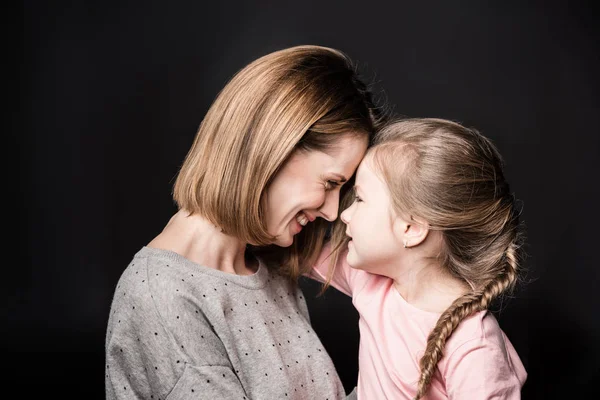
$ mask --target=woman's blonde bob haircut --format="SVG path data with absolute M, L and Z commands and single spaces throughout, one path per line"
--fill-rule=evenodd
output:
M 313 150 L 326 151 L 335 146 L 341 135 L 357 135 L 371 138 L 379 122 L 378 114 L 365 84 L 358 79 L 354 66 L 346 55 L 334 49 L 316 46 L 297 46 L 268 54 L 251 63 L 237 73 L 219 94 L 205 116 L 175 182 L 173 196 L 179 208 L 203 216 L 226 233 L 254 246 L 267 246 L 274 242 L 274 237 L 267 232 L 263 194 L 272 179 L 294 150 Z M 285 263 L 291 277 L 297 277 L 306 264 L 311 262 L 321 248 L 327 225 L 321 221 L 305 228 L 296 238 L 292 248 L 276 250 L 286 253 L 278 260 Z

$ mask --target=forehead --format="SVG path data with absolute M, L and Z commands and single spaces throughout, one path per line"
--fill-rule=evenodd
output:
M 345 165 L 352 164 L 352 169 L 355 169 L 364 156 L 368 145 L 368 140 L 366 136 L 344 136 L 339 140 L 331 150 L 327 151 L 327 153 L 331 158 L 333 163 L 341 164 Z
M 356 178 L 356 184 L 362 190 L 367 192 L 380 194 L 383 193 L 387 193 L 387 186 L 381 177 L 375 166 L 372 153 L 368 153 L 361 162 L 358 168 Z
M 367 149 L 368 141 L 367 137 L 360 137 L 346 136 L 339 139 L 332 148 L 325 151 L 318 151 L 314 150 L 297 152 L 291 159 L 300 167 L 312 166 L 326 169 L 332 172 L 343 174 L 348 178 L 351 176 L 363 157 Z

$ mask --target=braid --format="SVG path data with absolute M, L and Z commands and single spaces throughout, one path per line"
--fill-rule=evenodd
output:
M 510 291 L 513 289 L 518 279 L 519 273 L 519 260 L 518 253 L 519 245 L 514 241 L 509 244 L 505 254 L 508 268 L 505 274 L 510 278 L 510 282 L 508 287 Z
M 517 245 L 512 241 L 507 248 L 505 255 L 507 265 L 503 274 L 491 281 L 480 290 L 473 291 L 455 300 L 449 308 L 441 315 L 427 340 L 426 351 L 420 361 L 421 374 L 419 380 L 417 394 L 414 400 L 419 400 L 425 395 L 438 364 L 439 360 L 443 357 L 445 345 L 448 339 L 462 320 L 476 312 L 486 310 L 492 302 L 506 291 L 513 288 L 517 280 L 517 269 L 518 265 L 517 252 Z

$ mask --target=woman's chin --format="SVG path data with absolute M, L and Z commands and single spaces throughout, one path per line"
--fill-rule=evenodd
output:
M 288 234 L 284 234 L 277 237 L 277 238 L 273 244 L 279 247 L 286 248 L 286 247 L 290 247 L 293 243 L 294 238 L 292 235 Z

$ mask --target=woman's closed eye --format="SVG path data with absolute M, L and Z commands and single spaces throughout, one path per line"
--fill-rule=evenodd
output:
M 340 182 L 332 180 L 329 180 L 325 182 L 325 188 L 326 190 L 330 190 L 334 189 L 339 186 L 340 186 Z

